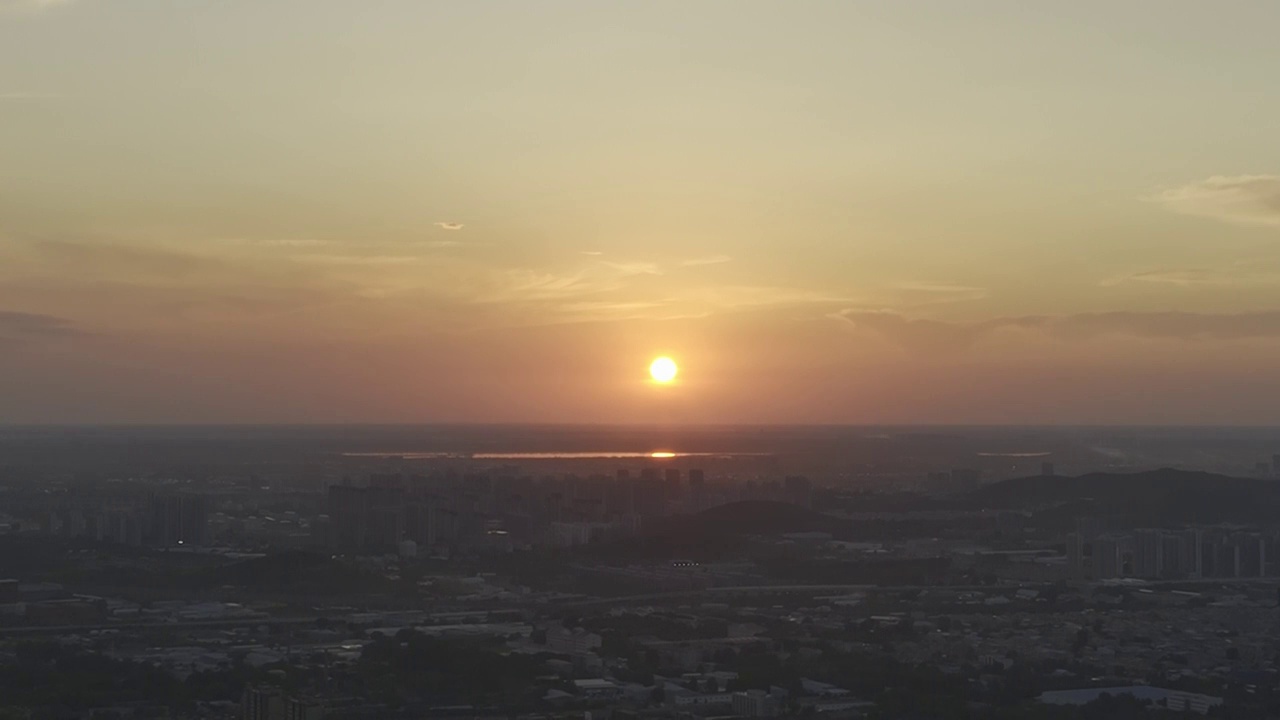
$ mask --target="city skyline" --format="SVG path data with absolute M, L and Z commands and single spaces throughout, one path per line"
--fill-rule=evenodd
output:
M 1280 149 L 1269 136 L 1280 98 L 1270 73 L 1280 54 L 1271 36 L 1280 8 L 1265 2 L 1082 2 L 1062 7 L 991 0 L 968 5 L 811 2 L 384 2 L 367 8 L 330 0 L 184 5 L 151 0 L 0 0 L 0 423 L 201 423 L 408 422 L 1280 425 Z M 669 355 L 680 367 L 671 388 L 649 382 L 650 362 Z

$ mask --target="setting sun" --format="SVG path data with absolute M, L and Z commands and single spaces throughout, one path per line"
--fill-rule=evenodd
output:
M 665 384 L 673 381 L 677 374 L 678 368 L 675 362 L 671 358 L 663 356 L 655 359 L 651 364 L 649 368 L 650 375 L 654 381 Z

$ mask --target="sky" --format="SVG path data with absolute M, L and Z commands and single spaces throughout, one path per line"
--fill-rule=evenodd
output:
M 0 423 L 443 422 L 1161 424 L 1280 424 L 1280 42 L 1280 4 L 1266 0 L 1080 0 L 1076 2 L 777 0 L 0 0 Z M 679 381 L 661 388 L 646 380 L 649 361 L 659 354 L 677 359 Z

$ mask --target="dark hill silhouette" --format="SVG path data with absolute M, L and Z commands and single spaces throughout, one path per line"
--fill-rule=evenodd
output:
M 678 530 L 686 528 L 709 534 L 720 535 L 769 535 L 804 532 L 820 532 L 837 533 L 847 525 L 847 521 L 793 504 L 773 501 L 740 501 L 719 506 L 688 516 L 671 517 L 659 528 L 665 530 Z
M 826 532 L 838 536 L 848 525 L 847 521 L 787 503 L 768 501 L 742 501 L 715 507 L 695 514 L 669 517 L 646 527 L 636 536 L 594 545 L 585 550 L 586 554 L 617 560 L 631 560 L 665 558 L 711 558 L 740 547 L 748 536 L 809 532 Z
M 979 488 L 957 499 L 961 506 L 971 509 L 1041 509 L 1057 506 L 1072 506 L 1077 509 L 1150 520 L 1253 523 L 1273 520 L 1280 511 L 1280 481 L 1231 477 L 1210 473 L 1166 468 L 1147 472 L 1127 474 L 1097 473 L 1075 477 L 1037 476 L 1006 480 Z
M 241 561 L 204 571 L 186 580 L 194 585 L 207 587 L 232 586 L 267 592 L 292 592 L 327 595 L 358 591 L 377 591 L 388 584 L 385 579 L 365 572 L 325 555 L 306 551 L 291 551 Z

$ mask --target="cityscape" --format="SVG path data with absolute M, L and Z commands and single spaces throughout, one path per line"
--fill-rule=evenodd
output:
M 0 0 L 0 720 L 1277 720 L 1280 705 L 1280 1 L 1246 0 Z
M 657 442 L 668 429 L 416 427 L 332 429 L 28 429 L 3 435 L 4 560 L 15 576 L 0 580 L 0 639 L 13 668 L 4 675 L 7 702 L 35 717 L 324 718 L 813 717 L 1116 717 L 1161 711 L 1265 718 L 1275 711 L 1280 635 L 1280 466 L 1256 459 L 1273 437 L 1265 431 L 1067 430 L 1032 428 L 978 430 L 725 428 L 684 431 L 707 451 L 596 452 L 564 447 Z M 358 445 L 419 441 L 414 452 L 336 451 L 354 434 Z M 1220 474 L 1174 467 L 1188 449 L 1215 458 Z M 520 448 L 544 442 L 549 451 L 501 453 L 467 449 L 505 442 Z M 1052 451 L 992 453 L 977 449 L 1030 444 Z

